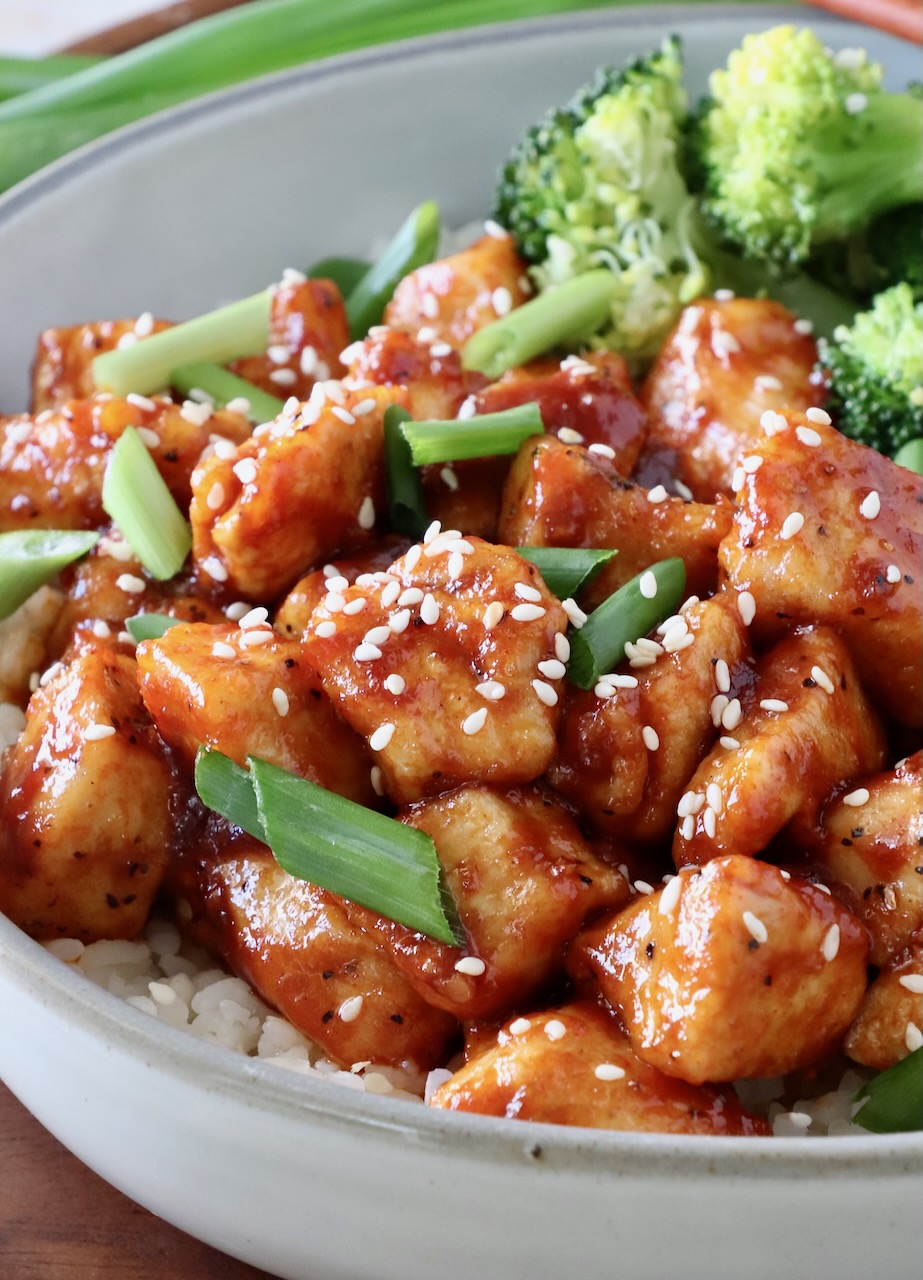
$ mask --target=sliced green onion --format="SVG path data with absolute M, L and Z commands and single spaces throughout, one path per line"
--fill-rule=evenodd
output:
M 102 58 L 92 55 L 58 54 L 44 57 L 28 57 L 0 56 L 0 101 L 5 100 L 56 82 L 98 64 Z
M 625 584 L 591 613 L 583 627 L 572 634 L 568 676 L 572 682 L 582 689 L 592 688 L 602 674 L 612 671 L 625 657 L 625 644 L 636 642 L 674 612 L 680 603 L 685 585 L 685 566 L 681 558 L 671 558 L 657 563 Z M 656 593 L 651 597 L 642 592 L 642 583 L 647 590 L 651 580 L 656 586 Z
M 538 405 L 534 401 L 502 411 L 462 420 L 406 422 L 401 429 L 410 447 L 414 464 L 419 465 L 509 454 L 515 453 L 524 441 L 545 431 Z
M 923 474 L 923 438 L 914 438 L 903 445 L 895 454 L 893 460 L 898 464 L 918 474 Z
M 263 354 L 267 347 L 273 288 L 269 288 L 255 295 L 146 337 L 129 346 L 104 353 L 92 361 L 92 373 L 97 389 L 121 396 L 133 393 L 146 395 L 169 386 L 171 371 L 193 362 L 204 361 L 224 364 L 236 358 Z
M 350 333 L 353 340 L 363 338 L 374 324 L 378 323 L 400 280 L 418 267 L 432 260 L 437 250 L 440 232 L 440 219 L 437 205 L 430 200 L 416 208 L 408 217 L 378 260 L 367 271 L 354 287 L 346 300 L 346 310 Z
M 125 627 L 136 643 L 151 639 L 158 639 L 167 631 L 173 627 L 182 623 L 183 619 L 163 614 L 151 612 L 134 615 L 125 620 Z
M 461 945 L 465 937 L 430 835 L 364 807 L 255 757 L 248 758 L 249 773 L 215 750 L 199 750 L 194 780 L 202 802 L 269 846 L 278 862 L 289 874 L 308 881 L 449 945 Z
M 284 407 L 284 402 L 214 362 L 198 361 L 183 365 L 171 371 L 169 378 L 169 385 L 186 397 L 193 391 L 201 391 L 220 409 L 236 399 L 244 399 L 250 404 L 246 415 L 254 424 L 270 421 L 278 417 Z
M 23 604 L 35 591 L 63 568 L 88 552 L 97 542 L 99 536 L 96 532 L 64 530 L 31 529 L 0 533 L 0 619 L 7 617 Z
M 249 769 L 240 766 L 224 754 L 212 749 L 200 747 L 196 756 L 194 775 L 196 791 L 205 806 L 224 817 L 230 822 L 263 843 L 268 843 L 259 815 L 256 798 Z
M 874 1133 L 890 1133 L 923 1129 L 923 1048 L 918 1048 L 898 1062 L 880 1073 L 862 1087 L 855 1096 L 854 1101 L 867 1100 L 853 1118 L 855 1123 Z
M 162 580 L 173 577 L 182 566 L 191 547 L 191 530 L 136 429 L 128 426 L 116 442 L 104 476 L 102 498 L 103 508 L 119 528 L 143 566 L 157 579 Z
M 401 428 L 403 423 L 411 421 L 411 415 L 398 405 L 391 405 L 385 410 L 384 427 L 385 457 L 389 500 L 390 522 L 392 529 L 415 540 L 421 537 L 429 523 L 419 469 L 414 466 L 410 447 Z
M 370 271 L 370 264 L 363 260 L 348 257 L 332 256 L 321 260 L 312 266 L 307 273 L 311 279 L 329 279 L 337 286 L 344 300 L 351 294 L 361 280 Z
M 462 365 L 466 369 L 479 371 L 489 378 L 496 379 L 509 369 L 521 365 L 555 347 L 564 344 L 572 345 L 590 337 L 603 323 L 609 315 L 615 287 L 615 276 L 607 269 L 598 269 L 583 274 L 552 290 L 541 294 L 475 333 L 469 338 L 462 351 Z
M 619 553 L 615 550 L 548 547 L 541 546 L 529 547 L 516 547 L 518 554 L 537 566 L 548 589 L 560 599 L 575 596 L 596 577 L 603 568 Z

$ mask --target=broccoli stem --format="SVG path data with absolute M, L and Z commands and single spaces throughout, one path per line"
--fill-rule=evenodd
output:
M 465 345 L 462 354 L 463 368 L 480 372 L 492 379 L 500 377 L 504 372 L 562 344 L 573 344 L 590 337 L 608 318 L 615 291 L 615 276 L 605 268 L 587 272 L 545 292 L 474 334 Z
M 146 395 L 169 386 L 172 372 L 183 365 L 199 361 L 225 363 L 236 358 L 264 353 L 268 342 L 270 312 L 274 288 L 269 288 L 260 293 L 147 337 L 130 346 L 117 349 L 96 357 L 91 365 L 96 388 L 121 396 L 132 392 Z

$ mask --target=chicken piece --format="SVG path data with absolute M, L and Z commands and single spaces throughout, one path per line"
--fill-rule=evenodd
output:
M 685 561 L 687 590 L 701 597 L 712 593 L 718 579 L 717 548 L 732 525 L 732 509 L 726 499 L 711 507 L 668 496 L 651 502 L 648 491 L 619 477 L 608 459 L 550 437 L 525 442 L 517 455 L 504 490 L 499 528 L 500 540 L 515 546 L 548 546 L 614 548 L 620 552 L 585 592 L 588 604 L 593 605 L 657 561 L 677 555 Z
M 733 528 L 720 547 L 719 560 L 730 585 L 739 592 L 749 592 L 756 606 L 755 625 L 761 635 L 776 633 L 780 623 L 821 623 L 838 627 L 850 648 L 864 685 L 899 723 L 917 727 L 923 724 L 923 692 L 920 657 L 923 646 L 923 597 L 919 588 L 923 538 L 923 479 L 823 424 L 792 414 L 775 416 L 771 429 L 738 474 L 738 507 Z
M 688 780 L 717 736 L 710 712 L 719 669 L 721 684 L 730 684 L 749 655 L 746 631 L 736 610 L 723 596 L 691 606 L 684 614 L 686 632 L 695 642 L 659 657 L 654 666 L 625 675 L 612 695 L 574 689 L 569 694 L 562 717 L 558 753 L 548 772 L 548 781 L 600 830 L 629 841 L 659 841 L 669 835 L 674 824 L 677 804 Z
M 830 628 L 802 628 L 780 642 L 759 664 L 757 680 L 716 698 L 712 712 L 722 729 L 722 739 L 707 755 L 687 785 L 690 800 L 673 841 L 673 856 L 676 867 L 705 863 L 724 854 L 758 855 L 783 828 L 797 846 L 814 838 L 821 807 L 836 784 L 882 767 L 885 745 L 882 728 L 860 684 L 846 646 Z
M 339 357 L 349 342 L 349 328 L 342 296 L 335 282 L 325 279 L 283 281 L 273 292 L 266 355 L 243 357 L 230 365 L 231 371 L 270 394 L 285 399 L 291 395 L 306 401 L 316 382 L 340 378 L 346 371 Z
M 382 788 L 399 805 L 472 781 L 507 786 L 533 780 L 545 771 L 554 753 L 559 710 L 556 684 L 565 672 L 554 648 L 568 621 L 559 601 L 545 587 L 536 569 L 508 548 L 460 538 L 456 531 L 446 531 L 412 547 L 373 588 L 354 586 L 326 595 L 303 639 L 303 651 L 347 722 L 367 740 L 375 756 Z
M 867 926 L 871 939 L 870 961 L 880 966 L 905 949 L 912 935 L 923 927 L 923 814 L 920 807 L 923 790 L 923 752 L 917 753 L 887 773 L 862 780 L 861 787 L 840 788 L 837 798 L 824 809 L 819 857 L 827 880 L 846 900 Z
M 732 1089 L 696 1087 L 662 1073 L 638 1058 L 616 1020 L 589 1000 L 514 1020 L 500 1031 L 496 1045 L 468 1062 L 430 1096 L 430 1105 L 443 1109 L 574 1126 L 652 1133 L 768 1136 L 769 1125 L 744 1110 Z
M 70 935 L 85 941 L 134 937 L 144 926 L 170 856 L 173 828 L 170 807 L 174 773 L 139 696 L 134 661 L 97 646 L 60 669 L 32 695 L 25 732 L 6 756 L 0 786 L 0 909 L 38 940 Z
M 572 973 L 578 980 L 594 975 L 605 998 L 621 1014 L 634 1050 L 646 1061 L 667 1074 L 694 1084 L 779 1076 L 822 1060 L 841 1040 L 861 1003 L 866 987 L 867 938 L 863 925 L 842 903 L 816 885 L 755 859 L 731 855 L 679 873 L 658 891 L 639 898 L 623 911 L 589 927 L 578 937 L 568 961 Z
M 438 340 L 424 327 L 418 334 L 377 324 L 372 328 L 366 338 L 349 346 L 345 352 L 348 377 L 358 383 L 402 387 L 407 391 L 407 409 L 415 420 L 453 420 L 470 393 L 484 384 L 483 375 L 463 371 L 459 352 L 442 340 Z
M 858 1013 L 848 1032 L 844 1046 L 847 1056 L 859 1064 L 881 1071 L 901 1060 L 923 1043 L 923 950 L 919 929 L 905 950 L 886 965 L 869 987 Z
M 361 576 L 370 580 L 365 585 L 372 585 L 375 573 L 384 573 L 395 559 L 408 549 L 409 541 L 400 535 L 389 534 L 352 557 L 338 557 L 321 570 L 314 570 L 298 581 L 279 606 L 274 621 L 275 630 L 284 637 L 300 639 L 309 623 L 315 608 L 320 604 L 327 593 L 328 579 L 341 578 L 351 585 Z
M 50 637 L 63 604 L 62 593 L 53 587 L 45 586 L 38 589 L 12 614 L 0 620 L 0 703 L 14 703 L 24 705 L 28 698 L 30 678 L 33 672 L 42 670 L 47 655 Z
M 622 904 L 628 897 L 628 885 L 620 872 L 595 856 L 584 842 L 571 816 L 544 791 L 530 786 L 503 792 L 483 787 L 466 787 L 434 799 L 421 801 L 400 815 L 404 822 L 431 835 L 468 939 L 462 960 L 457 950 L 394 924 L 391 937 L 396 963 L 421 997 L 461 1019 L 498 1018 L 525 1001 L 562 969 L 564 950 L 588 916 L 599 909 Z
M 373 388 L 346 391 L 338 382 L 320 383 L 309 401 L 259 429 L 239 449 L 222 451 L 206 459 L 193 475 L 192 525 L 194 561 L 204 580 L 224 584 L 227 589 L 258 601 L 269 600 L 288 589 L 306 569 L 329 558 L 336 550 L 366 544 L 372 539 L 376 515 L 385 506 L 383 416 L 389 404 L 402 402 L 397 389 Z
M 376 799 L 370 780 L 370 764 L 363 744 L 339 717 L 295 642 L 279 638 L 265 625 L 241 627 L 224 625 L 182 624 L 165 632 L 159 639 L 142 642 L 137 650 L 141 695 L 163 738 L 190 767 L 200 745 L 217 749 L 243 766 L 251 754 L 359 803 L 374 807 Z
M 443 342 L 459 349 L 472 334 L 527 300 L 532 294 L 523 261 L 516 252 L 512 238 L 505 235 L 484 235 L 462 252 L 419 267 L 399 283 L 383 314 L 385 324 L 417 335 L 420 341 Z M 421 328 L 426 337 L 419 337 Z
M 93 634 L 115 646 L 128 618 L 141 613 L 163 614 L 191 622 L 226 622 L 225 616 L 218 606 L 195 593 L 195 584 L 185 575 L 163 582 L 154 579 L 143 568 L 117 530 L 111 528 L 82 560 L 62 572 L 61 579 L 66 592 L 48 644 L 49 655 L 58 657 L 69 648 L 78 629 L 89 628 Z M 126 653 L 133 657 L 133 643 Z
M 381 919 L 375 913 L 285 873 L 265 847 L 245 836 L 211 857 L 188 858 L 183 873 L 187 892 L 179 902 L 185 930 L 219 950 L 232 970 L 342 1067 L 365 1061 L 396 1066 L 411 1062 L 425 1071 L 444 1059 L 458 1028 L 451 1016 L 424 1003 L 395 966 L 380 930 Z
M 631 474 L 640 453 L 646 430 L 646 415 L 634 394 L 625 359 L 611 351 L 568 357 L 563 360 L 543 359 L 510 371 L 474 396 L 476 414 L 494 413 L 532 402 L 538 405 L 546 432 L 569 444 L 581 444 L 611 460 L 615 471 L 624 478 Z
M 241 415 L 226 410 L 212 411 L 197 405 L 178 406 L 162 400 L 110 399 L 72 401 L 32 418 L 26 415 L 0 420 L 0 530 L 32 528 L 93 528 L 108 521 L 102 507 L 102 479 L 114 444 L 129 424 L 143 429 L 153 460 L 181 508 L 189 505 L 191 473 L 213 434 L 237 443 L 250 435 L 250 423 Z
M 801 331 L 796 317 L 774 300 L 736 298 L 728 300 L 701 299 L 684 309 L 641 388 L 641 400 L 649 416 L 649 432 L 639 469 L 639 478 L 650 486 L 677 477 L 700 503 L 714 502 L 718 494 L 733 495 L 733 476 L 742 454 L 755 449 L 762 441 L 761 414 L 786 408 L 801 412 L 819 403 L 820 391 L 809 382 L 816 359 L 816 340 Z
M 170 327 L 170 323 L 152 318 L 148 313 L 136 319 L 96 322 L 64 327 L 55 327 L 44 330 L 39 337 L 33 365 L 31 414 L 35 415 L 70 401 L 90 398 L 95 394 L 96 388 L 91 369 L 93 359 L 98 355 Z

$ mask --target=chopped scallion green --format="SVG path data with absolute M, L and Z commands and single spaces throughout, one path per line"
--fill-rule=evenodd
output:
M 319 261 L 310 268 L 308 274 L 311 279 L 329 279 L 337 286 L 344 300 L 349 296 L 370 269 L 370 264 L 362 260 L 348 257 L 332 256 Z
M 223 409 L 234 400 L 246 400 L 249 406 L 246 415 L 254 424 L 274 420 L 283 410 L 284 402 L 214 362 L 198 361 L 183 365 L 171 371 L 169 382 L 174 389 L 186 397 L 195 390 L 205 393 L 213 404 Z
M 854 1101 L 866 1100 L 854 1117 L 855 1123 L 874 1133 L 891 1133 L 923 1129 L 923 1048 L 917 1048 L 903 1059 L 881 1072 L 863 1086 L 855 1096 Z
M 685 583 L 685 566 L 681 558 L 671 558 L 657 563 L 625 584 L 591 613 L 586 623 L 571 636 L 571 653 L 568 668 L 568 678 L 582 689 L 592 688 L 602 674 L 612 671 L 625 657 L 625 645 L 637 641 L 674 612 L 681 602 Z M 645 594 L 652 582 L 655 588 L 654 595 Z
M 894 462 L 918 474 L 923 474 L 923 438 L 918 437 L 906 442 L 897 452 L 894 456 Z
M 92 361 L 92 374 L 97 389 L 122 396 L 132 393 L 148 395 L 168 387 L 173 370 L 190 363 L 204 361 L 224 364 L 236 358 L 264 354 L 268 340 L 270 312 L 274 288 L 268 288 L 257 294 L 141 339 L 129 346 L 104 353 Z
M 400 280 L 418 267 L 432 260 L 437 250 L 440 232 L 440 219 L 437 205 L 430 200 L 417 207 L 407 218 L 381 256 L 366 272 L 353 288 L 346 300 L 346 310 L 350 333 L 353 340 L 363 338 L 374 324 L 378 323 Z
M 511 368 L 521 365 L 553 348 L 563 344 L 574 345 L 590 337 L 609 316 L 616 279 L 611 271 L 602 268 L 585 273 L 546 293 L 541 294 L 478 331 L 469 338 L 462 351 L 462 364 L 465 369 L 478 371 L 494 380 Z
M 104 476 L 102 498 L 103 507 L 116 524 L 142 564 L 156 579 L 163 580 L 174 576 L 182 566 L 191 547 L 191 530 L 136 429 L 128 426 L 115 444 Z
M 96 543 L 99 535 L 95 532 L 71 530 L 30 529 L 0 533 L 0 619 L 7 617 L 23 604 L 35 591 L 63 568 L 88 552 Z
M 515 453 L 523 442 L 536 435 L 544 434 L 544 427 L 538 405 L 534 401 L 499 412 L 461 420 L 406 422 L 401 429 L 411 449 L 414 465 L 420 465 Z
M 201 749 L 196 761 L 196 786 L 202 802 L 268 845 L 281 866 L 293 876 L 309 881 L 448 945 L 461 945 L 465 938 L 430 835 L 378 813 L 257 758 L 248 759 L 249 773 L 218 752 Z
M 401 428 L 403 423 L 411 421 L 410 414 L 398 405 L 389 405 L 384 414 L 384 440 L 391 529 L 415 540 L 421 537 L 429 523 L 419 470 L 414 466 L 410 447 Z
M 145 640 L 158 639 L 167 631 L 184 621 L 177 617 L 153 612 L 134 615 L 125 621 L 125 627 L 133 639 L 138 643 Z
M 535 547 L 516 547 L 519 555 L 536 565 L 548 589 L 561 599 L 575 596 L 596 577 L 603 568 L 618 554 L 616 550 L 601 550 L 583 548 Z

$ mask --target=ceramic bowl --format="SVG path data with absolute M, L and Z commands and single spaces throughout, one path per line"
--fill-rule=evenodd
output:
M 809 1280 L 906 1280 L 911 1272 L 923 1179 L 923 1135 L 759 1140 L 618 1134 L 449 1114 L 302 1079 L 191 1039 L 96 989 L 0 918 L 0 1075 L 31 1111 L 80 1158 L 127 1194 L 198 1238 L 290 1280 L 556 1280 L 576 1269 L 588 1280 L 625 1274 L 636 1280 Z M 6 322 L 0 358 L 0 412 L 23 408 L 34 337 L 43 326 L 148 311 L 180 318 L 255 290 L 282 271 L 332 252 L 361 251 L 426 197 L 438 199 L 448 225 L 484 215 L 499 162 L 520 130 L 549 104 L 565 97 L 603 61 L 618 62 L 675 30 L 685 37 L 693 91 L 745 33 L 792 17 L 793 8 L 747 5 L 612 10 L 421 40 L 306 67 L 208 98 L 126 130 L 61 161 L 0 200 L 0 292 Z M 831 44 L 862 44 L 886 63 L 896 86 L 918 72 L 910 46 L 811 12 L 808 20 Z

